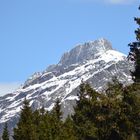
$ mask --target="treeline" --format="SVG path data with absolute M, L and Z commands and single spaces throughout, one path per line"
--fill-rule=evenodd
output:
M 87 83 L 82 83 L 80 86 L 78 95 L 79 99 L 76 104 L 74 108 L 75 113 L 72 115 L 67 117 L 67 119 L 63 121 L 62 118 L 63 113 L 61 112 L 61 108 L 59 100 L 57 100 L 53 110 L 49 112 L 45 111 L 43 107 L 39 110 L 33 111 L 29 105 L 29 102 L 25 99 L 21 113 L 19 121 L 14 131 L 13 139 L 16 140 L 136 140 L 140 139 L 140 85 L 135 84 L 125 87 L 114 78 L 112 82 L 108 84 L 107 90 L 102 94 L 97 92 Z M 2 140 L 8 140 L 7 138 Z
M 130 52 L 128 58 L 134 62 L 135 69 L 131 72 L 134 83 L 131 85 L 125 87 L 115 78 L 108 84 L 108 88 L 103 93 L 99 93 L 92 88 L 88 83 L 81 83 L 78 94 L 79 100 L 77 100 L 74 109 L 74 114 L 67 117 L 66 120 L 62 120 L 63 112 L 61 112 L 61 108 L 59 100 L 56 101 L 54 108 L 50 112 L 46 111 L 43 107 L 39 110 L 33 111 L 29 105 L 29 102 L 25 99 L 19 120 L 18 124 L 13 131 L 13 139 L 16 140 L 140 140 L 140 18 L 134 18 L 139 27 L 135 32 L 136 36 L 136 41 L 129 44 L 130 48 Z M 5 125 L 2 137 L 3 140 L 9 140 L 9 136 L 7 124 Z

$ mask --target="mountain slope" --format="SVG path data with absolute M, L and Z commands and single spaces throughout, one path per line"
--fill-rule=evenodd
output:
M 99 39 L 99 40 L 88 42 L 84 44 L 77 46 L 69 52 L 65 53 L 58 64 L 49 66 L 44 72 L 36 73 L 29 78 L 24 84 L 24 85 L 17 90 L 13 93 L 0 97 L 0 129 L 2 129 L 2 124 L 8 121 L 10 126 L 10 128 L 14 127 L 18 119 L 23 100 L 25 99 L 25 96 L 29 101 L 33 109 L 41 108 L 39 107 L 44 106 L 48 110 L 52 109 L 57 98 L 61 99 L 60 100 L 62 105 L 62 109 L 64 113 L 64 119 L 69 113 L 73 113 L 73 106 L 77 97 L 78 87 L 82 80 L 90 83 L 96 90 L 101 91 L 106 87 L 107 82 L 111 80 L 115 75 L 119 78 L 122 83 L 127 84 L 132 82 L 129 70 L 130 65 L 125 55 L 117 51 L 112 49 L 111 43 L 104 39 Z

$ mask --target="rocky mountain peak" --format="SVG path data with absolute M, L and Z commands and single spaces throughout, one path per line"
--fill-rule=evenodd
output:
M 18 120 L 22 105 L 25 98 L 29 100 L 30 104 L 33 109 L 40 109 L 43 105 L 45 109 L 49 111 L 54 107 L 55 101 L 59 98 L 61 103 L 61 107 L 63 114 L 63 118 L 66 118 L 68 115 L 73 113 L 73 107 L 78 99 L 77 95 L 79 88 L 79 86 L 82 80 L 89 83 L 96 90 L 102 92 L 106 87 L 108 82 L 111 81 L 112 77 L 118 77 L 121 83 L 126 84 L 132 83 L 130 72 L 130 64 L 127 60 L 125 55 L 117 51 L 112 49 L 111 43 L 105 39 L 98 39 L 98 40 L 85 43 L 77 46 L 73 49 L 63 55 L 59 63 L 55 65 L 52 65 L 42 72 L 38 72 L 29 77 L 22 87 L 14 92 L 6 95 L 0 98 L 0 135 L 2 132 L 3 126 L 7 121 L 9 127 L 12 133 L 12 128 L 15 127 Z
M 107 40 L 103 38 L 93 41 L 87 42 L 83 44 L 78 45 L 70 51 L 63 54 L 63 55 L 59 63 L 61 65 L 69 65 L 77 63 L 81 63 L 87 60 L 95 59 L 97 57 L 101 54 L 109 50 L 112 50 L 112 47 L 111 43 Z
M 109 50 L 113 50 L 111 43 L 106 39 L 102 38 L 94 41 L 90 41 L 83 44 L 80 44 L 78 45 L 68 52 L 64 53 L 61 58 L 58 64 L 54 65 L 50 65 L 45 71 L 36 73 L 31 76 L 24 84 L 24 87 L 26 87 L 33 84 L 37 83 L 41 83 L 39 82 L 40 77 L 42 80 L 42 75 L 44 75 L 46 73 L 51 72 L 51 76 L 50 75 L 49 73 L 48 77 L 54 77 L 52 76 L 52 72 L 54 72 L 57 76 L 65 72 L 67 67 L 67 71 L 71 70 L 73 69 L 75 64 L 77 65 L 82 64 L 87 61 L 89 60 L 93 60 L 104 54 L 105 52 Z

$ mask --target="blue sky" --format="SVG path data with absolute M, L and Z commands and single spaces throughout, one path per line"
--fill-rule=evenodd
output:
M 0 61 L 1 65 L 0 72 L 0 92 L 1 94 L 9 92 L 14 89 L 22 83 L 31 75 L 35 72 L 44 70 L 48 65 L 53 64 L 58 62 L 62 54 L 72 48 L 77 44 L 97 39 L 103 37 L 107 39 L 112 43 L 114 48 L 122 52 L 127 54 L 129 50 L 128 43 L 135 40 L 134 30 L 137 26 L 133 20 L 133 17 L 139 15 L 138 7 L 139 3 L 138 0 L 11 0 L 0 0 Z

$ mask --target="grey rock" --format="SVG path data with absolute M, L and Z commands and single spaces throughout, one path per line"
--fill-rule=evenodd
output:
M 61 105 L 62 111 L 64 112 L 63 119 L 65 119 L 68 114 L 74 113 L 73 108 L 77 100 L 78 88 L 82 80 L 90 83 L 93 88 L 101 93 L 106 87 L 108 82 L 115 76 L 125 85 L 132 83 L 132 81 L 129 70 L 133 67 L 127 60 L 125 55 L 117 51 L 113 50 L 110 42 L 105 39 L 99 39 L 99 40 L 88 42 L 84 44 L 76 46 L 75 48 L 68 52 L 63 55 L 58 64 L 49 66 L 45 71 L 36 73 L 31 76 L 19 89 L 12 93 L 4 96 L 0 97 L 0 133 L 2 132 L 3 124 L 8 121 L 10 130 L 12 134 L 13 127 L 15 127 L 18 120 L 23 101 L 25 97 L 30 101 L 30 105 L 32 106 L 33 110 L 41 108 L 44 105 L 45 109 L 50 111 L 53 107 L 57 98 L 59 98 Z

